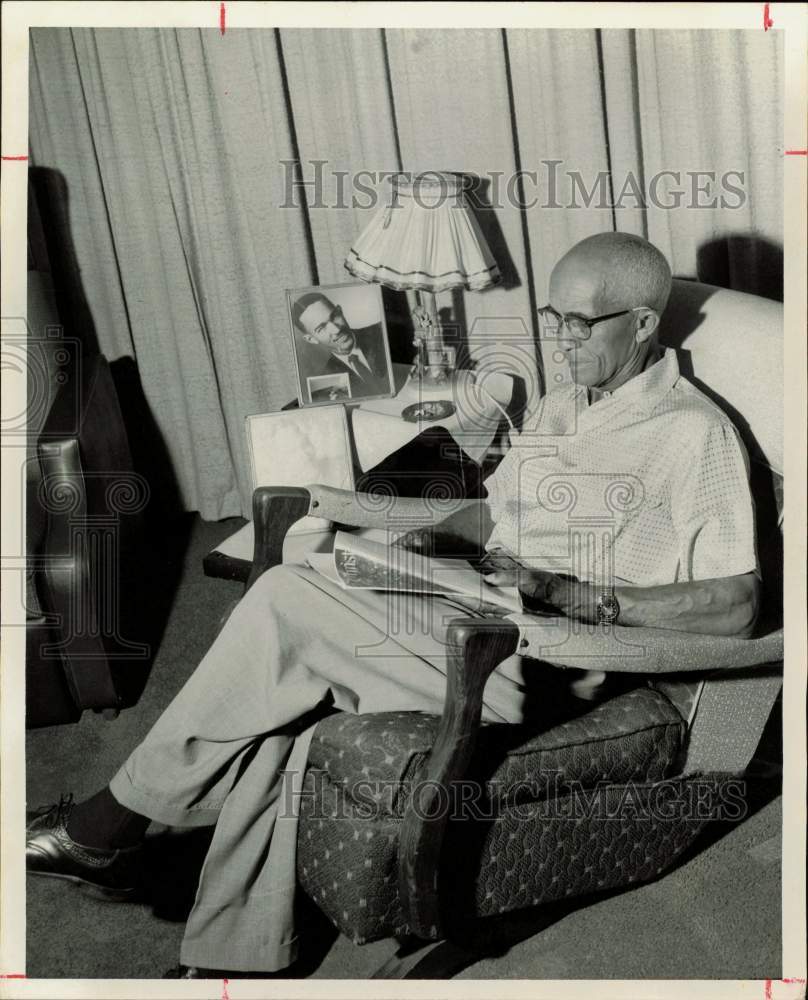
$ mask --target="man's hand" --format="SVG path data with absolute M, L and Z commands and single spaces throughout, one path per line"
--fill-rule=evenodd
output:
M 478 561 L 482 542 L 445 528 L 444 522 L 434 527 L 415 529 L 402 533 L 390 546 L 405 549 L 426 557 L 457 558 L 467 559 L 474 564 Z
M 596 595 L 593 586 L 547 571 L 525 566 L 510 552 L 503 548 L 489 551 L 480 562 L 479 568 L 487 584 L 499 587 L 517 587 L 526 610 L 540 610 L 550 607 L 568 616 L 577 618 L 583 621 L 594 621 L 596 617 Z
M 511 553 L 504 549 L 495 549 L 485 553 L 477 566 L 487 584 L 499 587 L 509 587 L 518 586 L 519 574 L 525 571 L 517 559 Z
M 395 541 L 391 543 L 391 547 L 396 547 L 406 549 L 429 557 L 435 550 L 435 538 L 434 533 L 431 529 L 427 528 L 408 531 L 399 536 Z

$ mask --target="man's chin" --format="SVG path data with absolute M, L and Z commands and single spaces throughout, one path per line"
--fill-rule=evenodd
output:
M 583 387 L 591 387 L 594 383 L 594 372 L 588 366 L 569 363 L 568 367 L 570 372 L 572 382 L 577 385 Z
M 592 388 L 598 386 L 601 380 L 601 367 L 599 364 L 590 362 L 586 359 L 577 360 L 573 359 L 568 359 L 568 365 L 573 383 L 582 387 Z

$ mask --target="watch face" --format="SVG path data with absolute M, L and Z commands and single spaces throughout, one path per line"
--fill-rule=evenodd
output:
M 615 621 L 619 614 L 620 610 L 619 603 L 614 595 L 606 593 L 601 596 L 598 602 L 598 617 L 601 622 L 608 623 Z

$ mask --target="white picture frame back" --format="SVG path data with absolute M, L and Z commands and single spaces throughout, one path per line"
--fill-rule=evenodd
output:
M 355 476 L 346 408 L 339 403 L 327 406 L 307 407 L 247 416 L 245 423 L 253 490 L 259 486 L 307 486 L 315 483 L 355 492 Z M 323 530 L 331 525 L 326 519 L 308 516 L 292 526 L 291 533 Z

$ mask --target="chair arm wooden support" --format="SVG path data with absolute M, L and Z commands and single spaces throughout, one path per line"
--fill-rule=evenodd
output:
M 246 586 L 248 590 L 263 572 L 282 563 L 284 539 L 291 525 L 308 514 L 311 507 L 311 494 L 307 487 L 258 487 L 253 494 L 254 551 L 252 568 Z
M 448 651 L 446 696 L 443 713 L 424 779 L 414 790 L 401 825 L 399 845 L 399 892 L 411 934 L 425 939 L 443 935 L 439 896 L 440 857 L 452 800 L 450 789 L 452 783 L 464 775 L 474 752 L 481 717 L 483 694 L 487 680 L 497 665 L 516 651 L 519 633 L 515 625 L 500 618 L 483 621 L 477 618 L 462 618 L 451 621 L 447 634 Z

